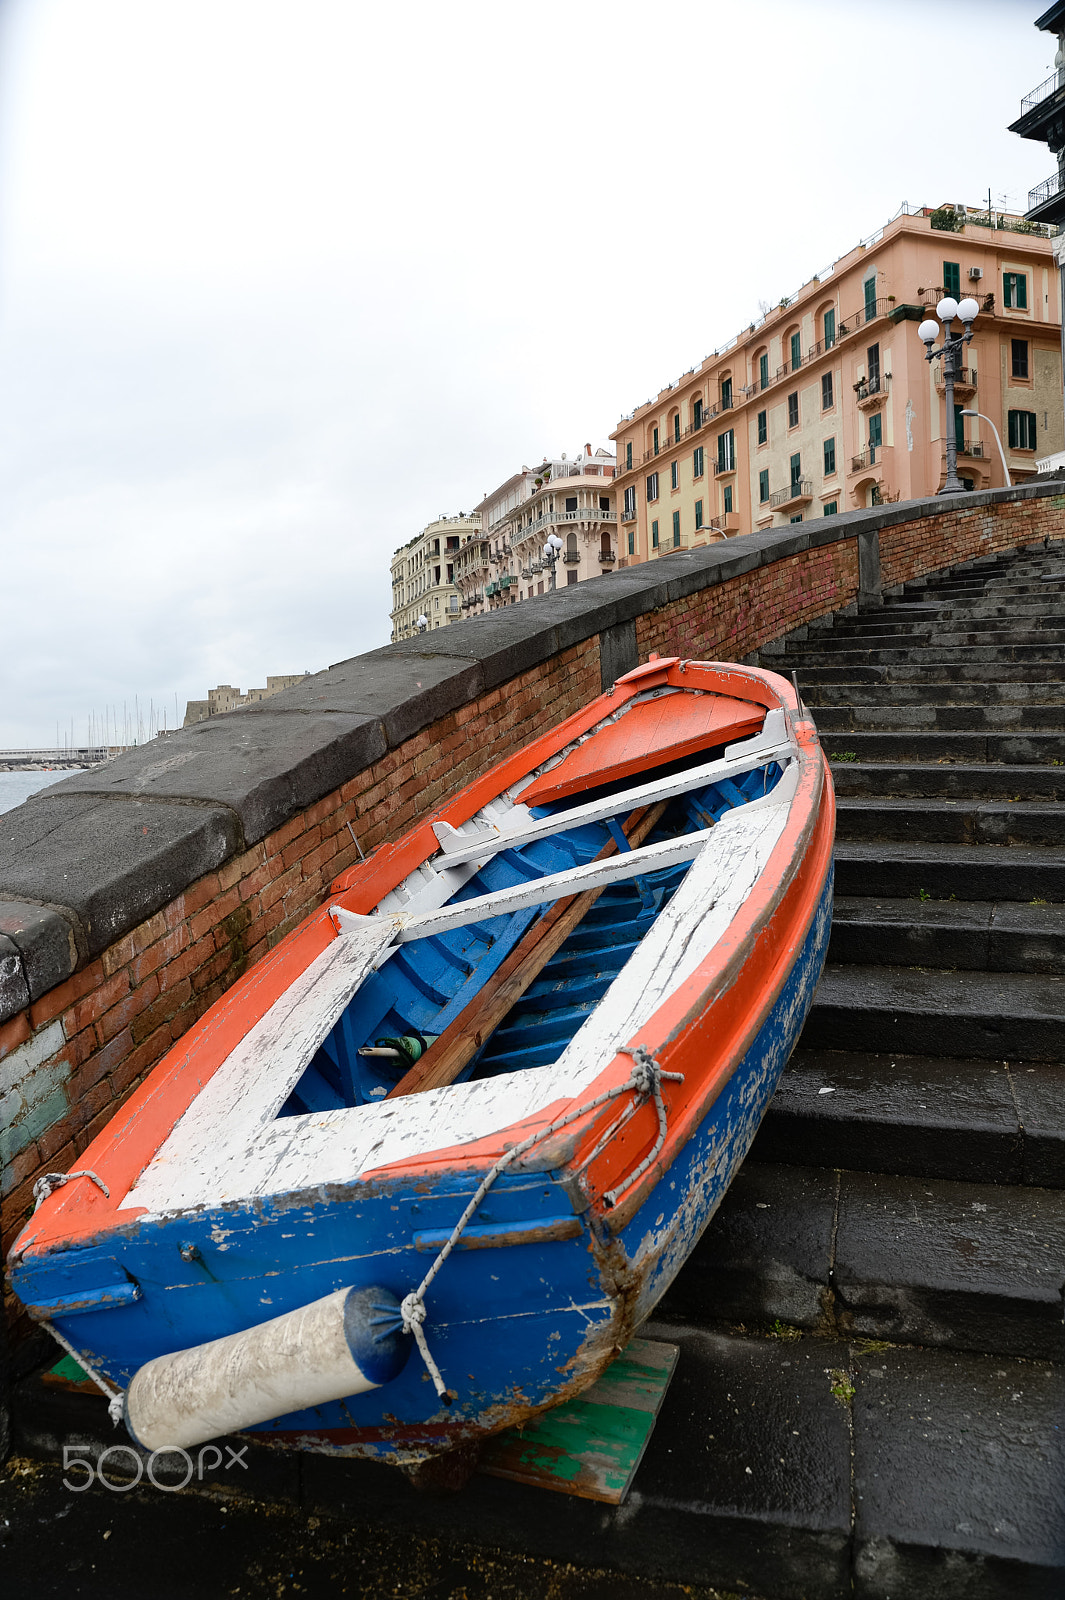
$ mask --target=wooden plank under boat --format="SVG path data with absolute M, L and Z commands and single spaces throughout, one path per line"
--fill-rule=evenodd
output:
M 690 1253 L 748 1148 L 806 1015 L 825 958 L 831 917 L 834 793 L 814 728 L 790 684 L 758 669 L 654 657 L 578 714 L 472 784 L 401 839 L 339 877 L 327 902 L 242 979 L 177 1043 L 80 1159 L 77 1175 L 45 1196 L 10 1255 L 11 1282 L 25 1304 L 108 1390 L 134 1438 L 149 1448 L 198 1442 L 238 1428 L 287 1446 L 411 1461 L 503 1429 L 586 1389 L 646 1317 Z

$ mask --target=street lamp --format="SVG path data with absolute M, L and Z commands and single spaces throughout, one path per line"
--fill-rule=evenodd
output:
M 1008 466 L 998 430 L 993 421 L 985 415 L 975 410 L 962 410 L 962 416 L 978 418 L 986 422 L 994 434 L 1003 468 L 1005 486 L 1011 486 L 1011 474 Z
M 958 351 L 972 339 L 972 323 L 980 309 L 975 299 L 967 297 L 959 303 L 951 296 L 945 296 L 937 303 L 936 312 L 943 325 L 944 343 L 938 348 L 932 348 L 940 331 L 939 323 L 930 317 L 920 324 L 917 333 L 926 347 L 926 360 L 930 362 L 942 356 L 947 421 L 946 442 L 947 464 L 946 481 L 938 493 L 947 494 L 965 492 L 957 474 L 957 444 L 954 423 L 953 395 Z M 952 323 L 959 317 L 964 325 L 965 333 L 951 334 Z
M 543 559 L 550 567 L 550 589 L 554 590 L 556 586 L 555 566 L 557 558 L 563 547 L 561 539 L 556 534 L 551 534 L 546 541 L 543 550 Z
M 424 633 L 428 627 L 428 618 L 423 614 L 416 619 L 416 625 L 420 633 Z

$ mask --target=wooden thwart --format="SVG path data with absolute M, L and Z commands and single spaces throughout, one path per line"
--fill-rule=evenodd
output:
M 636 1338 L 595 1383 L 579 1397 L 551 1409 L 489 1441 L 481 1457 L 479 1470 L 526 1484 L 618 1505 L 626 1496 L 650 1438 L 680 1352 L 676 1345 Z
M 604 890 L 597 888 L 556 901 L 549 911 L 540 916 L 489 981 L 423 1056 L 389 1092 L 388 1100 L 453 1083 L 481 1045 L 530 986 Z M 669 803 L 665 802 L 632 813 L 624 828 L 631 849 L 639 845 L 654 827 Z M 617 852 L 619 845 L 611 839 L 595 859 L 604 860 Z

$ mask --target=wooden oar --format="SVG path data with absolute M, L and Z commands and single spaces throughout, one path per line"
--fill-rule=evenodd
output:
M 532 926 L 489 981 L 415 1065 L 389 1090 L 388 1100 L 453 1083 L 481 1045 L 530 986 L 604 890 L 600 888 L 559 900 Z M 669 802 L 633 811 L 623 828 L 632 849 L 640 845 L 658 821 Z M 595 859 L 605 859 L 618 852 L 618 843 L 611 839 Z

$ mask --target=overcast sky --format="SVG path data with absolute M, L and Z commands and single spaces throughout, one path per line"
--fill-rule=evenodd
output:
M 1055 166 L 1048 149 L 1006 133 L 1022 96 L 1052 71 L 1054 40 L 1032 27 L 1039 0 L 895 0 L 891 7 L 794 0 L 745 5 L 679 0 L 659 12 L 643 3 L 374 4 L 337 0 L 0 0 L 0 747 L 55 740 L 57 723 L 85 738 L 87 713 L 134 700 L 174 708 L 219 682 L 260 685 L 268 674 L 317 669 L 389 639 L 389 555 L 441 511 L 466 510 L 523 463 L 605 442 L 618 419 L 887 219 L 903 200 L 919 204 L 1009 195 L 1015 207 Z

